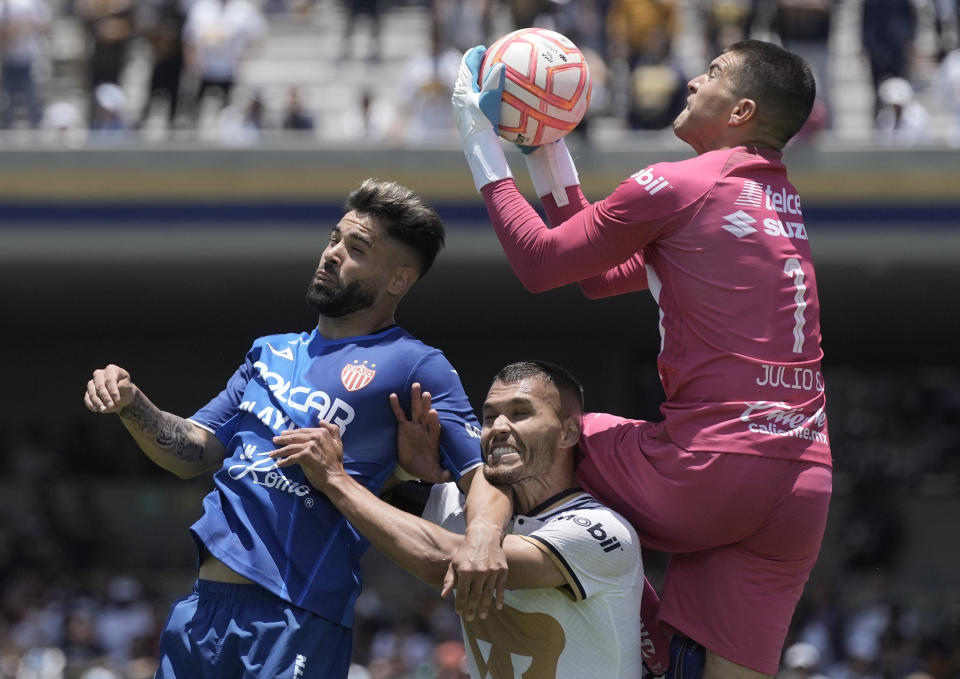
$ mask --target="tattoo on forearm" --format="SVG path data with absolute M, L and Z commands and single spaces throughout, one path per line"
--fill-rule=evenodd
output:
M 133 401 L 119 412 L 120 417 L 142 431 L 145 437 L 152 439 L 158 447 L 175 455 L 182 460 L 193 462 L 203 460 L 203 446 L 193 439 L 191 426 L 184 420 L 161 411 L 148 402 L 142 394 L 137 394 Z
M 161 420 L 161 427 L 155 439 L 159 446 L 172 450 L 179 458 L 192 462 L 201 460 L 203 456 L 203 447 L 192 440 L 188 425 L 181 420 L 175 422 L 166 417 Z

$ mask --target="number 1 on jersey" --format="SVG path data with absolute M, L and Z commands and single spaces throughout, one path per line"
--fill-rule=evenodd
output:
M 784 273 L 792 279 L 796 290 L 794 297 L 796 307 L 794 311 L 795 324 L 793 332 L 794 338 L 793 353 L 801 353 L 805 337 L 803 331 L 805 323 L 804 313 L 807 305 L 805 298 L 806 286 L 804 282 L 804 275 L 799 258 L 788 258 L 784 267 Z

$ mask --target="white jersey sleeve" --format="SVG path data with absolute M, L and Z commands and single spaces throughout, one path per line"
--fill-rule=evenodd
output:
M 570 596 L 580 601 L 599 592 L 624 591 L 633 587 L 642 568 L 639 545 L 635 531 L 624 518 L 607 508 L 597 505 L 565 511 L 551 519 L 525 537 L 549 554 L 568 582 Z
M 465 514 L 465 496 L 460 492 L 456 483 L 435 484 L 431 489 L 429 498 L 421 515 L 424 519 L 455 533 L 464 534 L 466 529 Z

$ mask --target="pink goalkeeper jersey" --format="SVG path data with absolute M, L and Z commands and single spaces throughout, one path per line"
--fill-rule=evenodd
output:
M 515 273 L 529 290 L 539 291 L 578 281 L 587 297 L 604 297 L 648 288 L 659 305 L 661 341 L 658 369 L 666 397 L 661 408 L 667 435 L 683 449 L 750 454 L 830 464 L 820 341 L 819 306 L 811 253 L 797 192 L 788 179 L 779 151 L 739 147 L 706 153 L 686 161 L 655 164 L 627 178 L 608 198 L 590 205 L 578 187 L 567 187 L 569 205 L 560 209 L 550 194 L 542 199 L 553 228 L 548 228 L 509 179 L 486 185 L 482 191 L 497 234 Z

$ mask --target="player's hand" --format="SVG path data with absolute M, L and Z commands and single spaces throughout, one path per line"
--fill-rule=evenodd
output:
M 272 439 L 278 448 L 266 454 L 277 461 L 277 466 L 281 468 L 298 465 L 302 468 L 309 483 L 321 491 L 337 478 L 345 473 L 343 465 L 343 447 L 338 426 L 321 420 L 317 427 L 288 430 Z
M 480 45 L 469 49 L 462 58 L 452 97 L 455 119 L 462 141 L 483 130 L 493 130 L 498 128 L 505 75 L 504 64 L 496 64 L 489 72 L 480 87 L 480 70 L 487 47 Z
M 479 72 L 487 48 L 481 45 L 468 50 L 462 58 L 452 97 L 454 116 L 461 140 L 462 147 L 477 190 L 493 182 L 509 178 L 513 176 L 500 143 L 497 131 L 505 76 L 504 64 L 498 64 L 491 68 L 481 86 L 479 82 Z
M 89 410 L 96 413 L 116 413 L 131 403 L 134 397 L 136 388 L 126 370 L 111 363 L 104 368 L 95 370 L 92 377 L 88 382 L 84 398 L 84 403 Z
M 440 465 L 439 444 L 441 425 L 437 411 L 431 407 L 431 394 L 422 390 L 420 383 L 413 383 L 411 391 L 411 415 L 408 419 L 396 393 L 391 393 L 389 398 L 391 407 L 397 421 L 397 442 L 398 464 L 407 475 L 432 483 L 445 483 L 452 479 L 451 473 Z
M 502 532 L 499 527 L 484 525 L 482 529 L 471 524 L 461 545 L 453 555 L 444 580 L 441 596 L 446 596 L 456 589 L 455 608 L 458 615 L 469 621 L 477 617 L 485 619 L 493 602 L 498 610 L 503 606 L 508 568 L 507 560 L 502 547 Z

